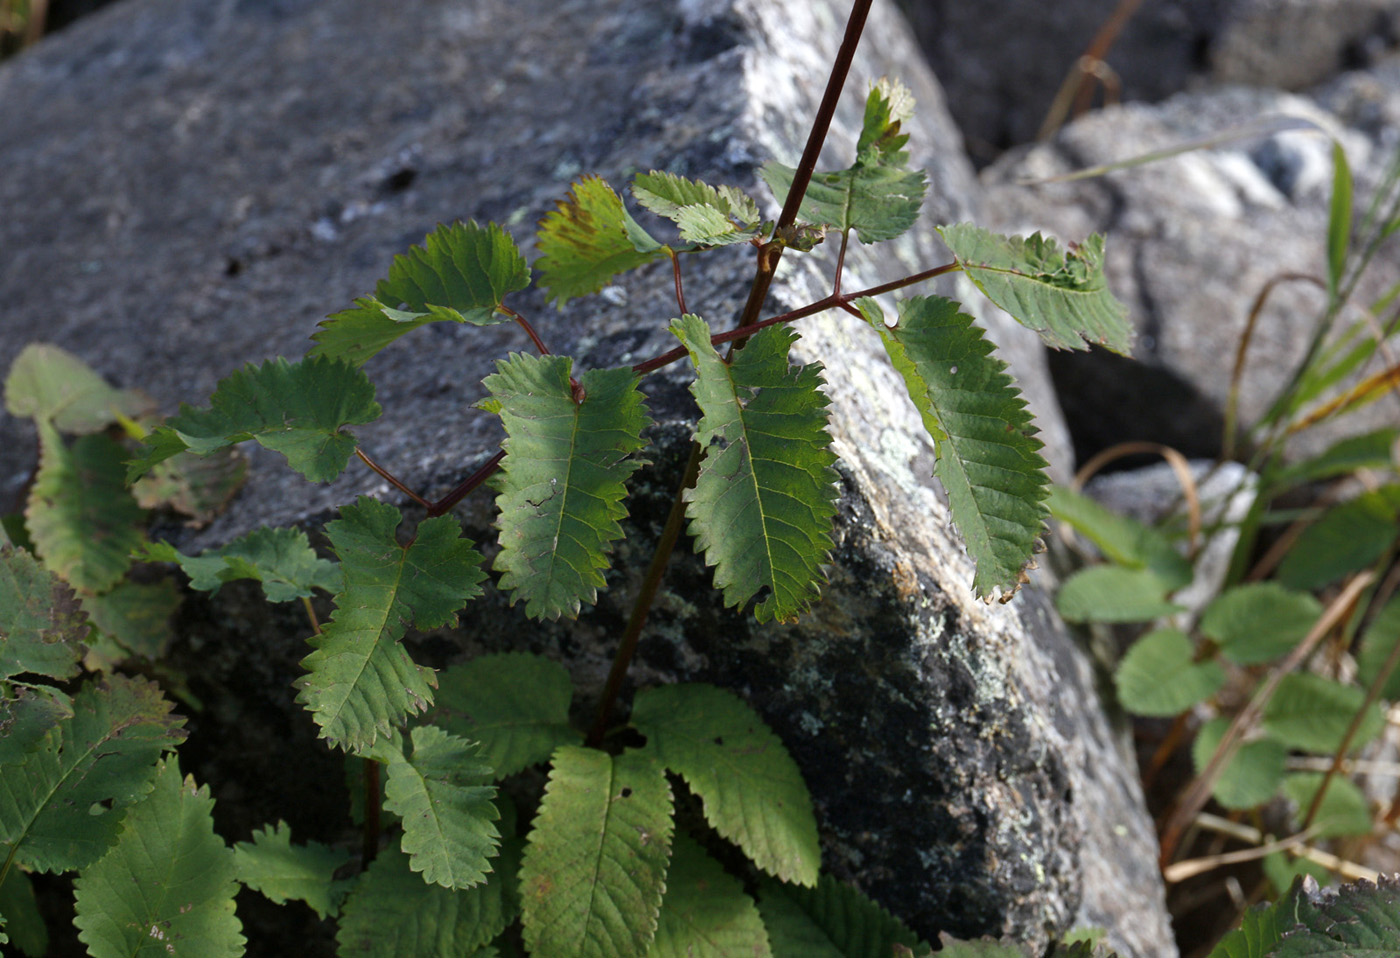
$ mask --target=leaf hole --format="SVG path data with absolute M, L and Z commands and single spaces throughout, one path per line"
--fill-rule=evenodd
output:
M 620 793 L 620 797 L 625 798 L 629 798 L 632 794 L 632 789 L 629 787 L 624 787 Z
M 724 740 L 722 736 L 717 736 L 713 739 L 713 743 L 717 746 L 724 746 Z

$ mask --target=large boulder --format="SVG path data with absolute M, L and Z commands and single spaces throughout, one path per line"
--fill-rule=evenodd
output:
M 656 168 L 752 187 L 756 162 L 796 158 L 842 30 L 844 5 L 766 0 L 412 1 L 386 11 L 371 0 L 195 0 L 179 5 L 129 0 L 0 68 L 0 236 L 4 355 L 35 339 L 59 343 L 123 386 L 142 386 L 166 405 L 205 398 L 217 379 L 244 362 L 304 352 L 315 322 L 371 288 L 391 259 L 441 221 L 471 217 L 508 224 L 521 239 L 581 171 L 622 182 L 625 171 Z M 1105 926 L 1125 956 L 1175 955 L 1138 783 L 1099 707 L 1090 666 L 1036 588 L 1006 605 L 985 605 L 970 594 L 971 568 L 929 477 L 933 450 L 871 330 L 830 314 L 802 322 L 804 356 L 825 359 L 844 486 L 836 548 L 825 598 L 797 623 L 766 628 L 724 609 L 698 559 L 677 557 L 631 680 L 702 679 L 735 688 L 758 706 L 796 755 L 816 797 L 827 868 L 856 882 L 925 934 L 1008 934 L 1041 946 L 1075 923 Z M 289 689 L 305 649 L 299 627 L 229 590 L 188 604 L 172 660 L 206 704 L 186 751 L 195 774 L 213 783 L 223 834 L 241 840 L 252 825 L 284 816 L 305 836 L 336 838 L 343 819 L 332 760 L 301 760 L 315 730 Z M 515 329 L 431 326 L 368 364 L 386 415 L 359 433 L 367 450 L 427 495 L 444 493 L 496 448 L 499 427 L 472 406 L 495 357 L 526 345 Z M 646 379 L 657 464 L 636 477 L 631 519 L 603 600 L 575 626 L 530 624 L 493 591 L 460 628 L 415 638 L 415 654 L 435 664 L 509 644 L 569 660 L 585 697 L 594 696 L 676 482 L 690 401 L 676 367 Z M 979 216 L 979 189 L 939 91 L 893 8 L 878 3 L 827 149 L 833 162 L 848 163 L 867 85 L 882 74 L 903 76 L 921 102 L 911 147 L 932 181 L 926 223 L 889 250 L 855 251 L 846 264 L 848 290 L 946 260 L 927 224 Z M 554 349 L 591 366 L 629 364 L 672 346 L 664 321 L 676 312 L 668 269 L 648 269 L 556 314 L 533 292 L 515 301 Z M 353 470 L 328 487 L 305 484 L 275 456 L 254 450 L 251 480 L 228 514 L 201 532 L 172 530 L 187 549 L 226 540 L 256 525 L 320 521 L 356 494 L 393 494 L 373 473 Z M 1070 459 L 1036 340 L 990 309 L 984 319 L 1028 392 L 1061 473 Z M 753 266 L 742 249 L 686 265 L 689 306 L 720 325 L 733 321 Z M 770 308 L 809 303 L 829 284 L 830 259 L 788 257 Z M 18 497 L 32 460 L 32 438 L 12 419 L 0 426 L 0 478 L 5 496 Z M 489 537 L 490 501 L 478 494 L 458 511 L 476 537 Z

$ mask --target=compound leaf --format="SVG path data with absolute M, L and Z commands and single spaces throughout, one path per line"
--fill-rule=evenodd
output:
M 529 286 L 530 270 L 511 237 L 494 222 L 483 227 L 473 221 L 438 226 L 421 244 L 394 258 L 387 278 L 378 282 L 374 296 L 356 299 L 354 308 L 337 313 L 320 323 L 310 355 L 342 359 L 359 366 L 405 333 L 433 321 L 449 321 L 480 326 L 511 321 L 511 316 L 499 310 L 506 295 Z
M 1333 753 L 1339 746 L 1352 721 L 1365 704 L 1365 692 L 1357 687 L 1343 684 L 1313 673 L 1300 672 L 1283 676 L 1264 711 L 1263 726 L 1270 736 L 1290 747 L 1318 753 Z M 1385 719 L 1378 706 L 1372 704 L 1367 709 L 1359 728 L 1349 743 L 1349 751 L 1354 751 L 1374 738 L 1384 729 Z
M 32 673 L 58 679 L 70 678 L 78 674 L 84 639 L 88 630 L 86 618 L 72 590 L 27 553 L 4 546 L 0 551 L 0 682 L 21 673 Z
M 1239 928 L 1226 934 L 1211 952 L 1209 958 L 1263 958 L 1275 954 L 1274 949 L 1282 939 L 1284 934 L 1303 922 L 1316 920 L 1318 913 L 1317 908 L 1307 900 L 1302 888 L 1302 882 L 1298 880 L 1275 902 L 1254 907 L 1244 913 Z
M 681 240 L 701 246 L 722 246 L 750 240 L 760 235 L 761 217 L 756 202 L 733 187 L 713 187 L 708 184 L 665 172 L 652 171 L 635 177 L 632 188 L 633 194 L 643 207 L 679 225 Z
M 171 704 L 153 682 L 114 675 L 102 683 L 85 685 L 73 699 L 73 715 L 49 731 L 43 747 L 23 754 L 21 761 L 6 765 L 0 779 L 0 852 L 35 869 L 47 872 L 82 868 L 101 857 L 114 840 L 127 807 L 140 800 L 150 788 L 158 756 L 183 740 L 183 718 L 170 714 Z
M 825 225 L 843 232 L 855 230 L 859 241 L 866 244 L 897 238 L 916 223 L 928 183 L 924 172 L 907 170 L 908 154 L 902 150 L 909 136 L 901 132 L 902 122 L 912 115 L 913 99 L 904 85 L 881 80 L 867 97 L 866 111 L 854 165 L 843 171 L 814 173 L 799 208 L 799 217 L 809 223 Z M 763 166 L 759 173 L 778 198 L 785 198 L 792 186 L 796 170 L 772 161 Z
M 660 765 L 636 751 L 614 757 L 600 751 L 565 745 L 556 751 L 550 776 L 524 855 L 520 872 L 525 946 L 534 958 L 643 958 L 653 939 L 664 892 L 673 826 L 671 790 Z
M 410 620 L 419 628 L 441 627 L 455 620 L 457 610 L 480 593 L 481 557 L 461 535 L 460 523 L 450 515 L 423 520 L 409 545 L 400 545 L 394 535 L 402 517 L 395 507 L 363 496 L 356 503 L 341 510 L 341 518 L 326 525 L 326 533 L 343 567 L 345 588 L 336 598 L 336 611 L 322 633 L 309 641 L 315 650 L 301 662 L 309 673 L 298 680 L 298 701 L 307 706 L 328 742 L 360 752 L 408 715 L 432 704 L 433 671 L 416 665 L 399 642 Z
M 1149 569 L 1160 579 L 1169 591 L 1188 585 L 1193 576 L 1192 566 L 1175 548 L 1161 531 L 1127 516 L 1119 514 L 1081 493 L 1060 485 L 1051 485 L 1046 503 L 1052 515 L 1089 539 L 1113 563 L 1133 569 Z
M 497 481 L 501 550 L 493 565 L 501 573 L 500 588 L 512 591 L 512 603 L 525 600 L 527 614 L 535 618 L 576 617 L 582 602 L 593 603 L 608 566 L 607 552 L 621 535 L 626 480 L 642 463 L 631 456 L 644 446 L 640 434 L 648 422 L 635 373 L 626 368 L 586 371 L 579 382 L 582 397 L 576 401 L 571 380 L 572 360 L 566 357 L 514 355 L 497 363 L 498 372 L 483 380 L 492 396 L 481 403 L 482 408 L 499 414 L 507 435 L 502 445 L 506 452 Z
M 478 657 L 441 672 L 435 706 L 426 720 L 452 733 L 480 743 L 482 759 L 492 767 L 497 781 L 548 759 L 559 745 L 577 744 L 583 735 L 569 725 L 569 709 L 573 693 L 570 675 L 561 664 L 529 653 L 503 653 Z
M 1221 593 L 1204 611 L 1200 624 L 1202 634 L 1218 642 L 1224 655 L 1240 665 L 1261 664 L 1285 654 L 1301 641 L 1322 614 L 1323 606 L 1311 594 L 1291 591 L 1274 582 L 1260 582 L 1238 586 Z
M 855 889 L 824 874 L 815 888 L 808 889 L 792 887 L 767 879 L 760 886 L 759 909 L 768 932 L 774 958 L 883 958 L 895 954 L 896 946 L 926 951 L 930 948 L 897 919 Z
M 166 507 L 190 517 L 194 524 L 204 525 L 214 518 L 242 487 L 247 477 L 248 459 L 236 448 L 228 447 L 205 456 L 184 452 L 158 463 L 132 487 L 131 492 L 143 509 Z
M 1168 584 L 1150 569 L 1125 567 L 1113 565 L 1098 565 L 1079 570 L 1066 580 L 1056 598 L 1056 607 L 1067 622 L 1130 622 L 1149 621 L 1181 611 L 1182 607 L 1167 601 Z
M 1400 952 L 1400 881 L 1392 876 L 1381 878 L 1378 885 L 1364 880 L 1340 885 L 1335 896 L 1324 900 L 1315 907 L 1316 917 L 1310 917 L 1284 934 L 1277 947 L 1269 954 L 1275 958 L 1391 958 Z
M 1255 808 L 1274 796 L 1283 780 L 1289 751 L 1282 743 L 1266 737 L 1241 744 L 1222 771 L 1213 789 L 1214 798 L 1224 807 L 1234 810 Z M 1217 718 L 1203 724 L 1192 747 L 1193 762 L 1198 773 L 1204 771 L 1214 754 L 1230 723 L 1227 718 Z
M 1277 579 L 1286 587 L 1301 590 L 1318 588 L 1368 566 L 1385 554 L 1397 536 L 1397 520 L 1400 516 L 1400 485 L 1391 483 L 1330 508 L 1318 521 L 1306 528 L 1280 564 Z
M 214 832 L 211 800 L 207 786 L 197 786 L 192 776 L 182 780 L 175 755 L 162 762 L 150 795 L 127 814 L 116 848 L 80 875 L 75 884 L 76 925 L 93 958 L 170 958 L 238 958 L 243 955 L 245 942 L 235 910 L 236 881 L 233 854 Z
M 139 391 L 115 389 L 80 359 L 59 347 L 47 344 L 30 344 L 22 350 L 11 366 L 4 388 L 6 409 L 15 416 L 49 422 L 61 432 L 72 434 L 87 434 L 101 431 L 121 417 L 138 418 L 153 408 L 152 400 Z
M 139 524 L 145 514 L 125 489 L 123 464 L 127 454 L 121 445 L 103 434 L 83 435 L 68 448 L 50 423 L 39 422 L 40 466 L 26 508 L 26 523 L 36 549 L 49 568 L 78 589 L 101 593 L 123 578 L 130 564 L 129 554 L 144 538 Z
M 306 533 L 298 529 L 261 527 L 220 547 L 206 550 L 197 557 L 183 554 L 167 543 L 148 543 L 138 557 L 146 560 L 177 563 L 190 579 L 191 588 L 215 593 L 223 583 L 241 579 L 252 579 L 260 582 L 268 601 L 279 602 L 311 597 L 315 588 L 334 593 L 342 586 L 341 570 L 335 562 L 318 557 L 311 547 Z
M 410 855 L 410 870 L 421 873 L 424 881 L 450 888 L 466 888 L 480 883 L 490 869 L 489 858 L 493 856 L 501 838 L 493 821 L 498 817 L 491 768 L 480 760 L 476 745 L 431 725 L 412 729 L 412 760 L 397 754 L 389 762 L 385 807 L 400 816 L 404 830 L 401 847 Z
M 249 364 L 219 382 L 208 407 L 198 408 L 183 403 L 179 413 L 147 436 L 144 450 L 130 464 L 128 479 L 134 482 L 156 464 L 186 450 L 204 454 L 250 439 L 285 456 L 290 466 L 311 481 L 326 482 L 336 478 L 344 469 L 357 443 L 345 427 L 373 422 L 382 412 L 374 397 L 374 387 L 362 371 L 347 362 L 317 356 L 293 364 L 280 357 L 256 366 Z
M 675 838 L 656 935 L 646 958 L 772 958 L 764 926 L 754 902 L 744 891 L 741 881 L 727 874 L 690 836 L 678 832 Z
M 1289 774 L 1282 782 L 1282 791 L 1293 803 L 1297 813 L 1294 818 L 1300 825 L 1325 779 L 1327 788 L 1314 821 L 1320 838 L 1331 838 L 1369 835 L 1372 831 L 1372 817 L 1368 801 L 1358 785 L 1345 776 L 1326 776 L 1318 771 Z
M 261 893 L 275 904 L 283 904 L 289 900 L 302 900 L 322 918 L 336 916 L 347 889 L 347 883 L 334 879 L 335 871 L 350 861 L 350 853 L 315 842 L 295 846 L 291 844 L 291 831 L 284 821 L 279 821 L 274 827 L 253 830 L 251 842 L 237 842 L 233 848 L 236 877 L 240 883 Z
M 469 889 L 455 890 L 427 883 L 410 869 L 408 856 L 393 847 L 383 850 L 352 890 L 343 907 L 337 935 L 339 958 L 458 958 L 474 956 L 519 915 L 518 897 L 515 892 L 518 857 L 515 840 L 505 843 L 489 881 Z
M 681 775 L 702 801 L 705 819 L 721 835 L 736 843 L 760 869 L 785 881 L 810 886 L 817 882 L 821 854 L 810 796 L 797 767 L 778 738 L 746 703 L 730 692 L 705 684 L 665 685 L 637 693 L 631 724 L 647 738 L 646 752 L 671 771 Z
M 1062 251 L 1053 240 L 1036 233 L 1026 238 L 997 235 L 968 223 L 938 227 L 939 233 L 961 267 L 985 295 L 1023 325 L 1039 333 L 1048 346 L 1061 349 L 1086 349 L 1095 342 L 1123 355 L 1129 353 L 1134 335 L 1124 306 L 1109 292 L 1104 274 L 1104 238 L 1095 233 L 1078 246 Z
M 605 181 L 595 176 L 585 176 L 574 184 L 565 198 L 541 220 L 537 243 L 540 254 L 534 265 L 540 272 L 539 285 L 548 290 L 547 299 L 562 307 L 567 300 L 599 291 L 616 275 L 668 255 L 668 249 L 646 234 L 627 212 L 620 198 Z
M 82 599 L 82 606 L 99 632 L 113 640 L 128 653 L 154 661 L 164 654 L 174 637 L 169 620 L 180 604 L 180 597 L 174 583 L 167 578 L 155 582 L 141 583 L 126 580 L 102 595 L 85 595 Z M 90 645 L 96 646 L 101 643 L 90 639 Z
M 1225 684 L 1226 675 L 1219 663 L 1212 660 L 1196 661 L 1194 648 L 1187 634 L 1175 629 L 1160 629 L 1148 633 L 1135 642 L 1119 664 L 1114 677 L 1120 703 L 1133 714 L 1152 716 L 1173 716 L 1213 695 Z
M 702 412 L 696 439 L 707 452 L 695 486 L 686 493 L 689 531 L 705 554 L 728 606 L 741 606 L 760 591 L 767 593 L 754 610 L 758 621 L 793 619 L 817 596 L 821 565 L 832 546 L 831 529 L 837 495 L 835 461 L 826 429 L 828 400 L 822 392 L 821 364 L 790 367 L 787 355 L 797 333 L 781 325 L 762 330 L 726 362 L 710 343 L 710 329 L 700 317 L 687 314 L 669 327 L 690 353 L 698 374 L 691 387 Z
M 63 693 L 48 686 L 21 687 L 14 689 L 14 694 L 0 698 L 0 767 L 23 762 L 26 755 L 39 748 L 45 741 L 50 731 L 58 726 L 60 722 L 73 716 L 72 700 Z
M 863 312 L 880 334 L 894 367 L 899 371 L 934 443 L 937 457 L 935 473 L 947 492 L 950 510 L 976 566 L 973 589 L 983 596 L 998 587 L 1009 592 L 1016 588 L 1044 525 L 1049 482 L 1032 418 L 1001 361 L 992 355 L 992 347 L 970 316 L 960 312 L 957 303 L 940 297 L 914 297 L 899 304 L 899 325 L 887 328 L 870 302 L 862 301 Z

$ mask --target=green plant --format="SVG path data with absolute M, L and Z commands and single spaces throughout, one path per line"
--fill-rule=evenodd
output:
M 242 953 L 232 897 L 239 881 L 279 903 L 294 898 L 337 920 L 341 955 L 494 955 L 522 944 L 532 955 L 883 954 L 930 951 L 904 925 L 858 894 L 821 875 L 816 823 L 798 768 L 754 711 L 733 694 L 701 684 L 643 689 L 620 726 L 611 715 L 669 553 L 686 522 L 729 606 L 751 606 L 759 622 L 794 618 L 816 600 L 837 500 L 820 365 L 790 362 L 796 320 L 837 308 L 880 336 L 937 448 L 937 473 L 976 565 L 976 591 L 1011 598 L 1042 529 L 1047 483 L 1033 424 L 991 344 L 950 299 L 906 298 L 892 327 L 874 298 L 960 268 L 991 298 L 1058 348 L 1129 347 L 1128 324 L 1103 282 L 1100 237 L 1065 251 L 1043 237 L 1004 238 L 965 224 L 941 229 L 955 261 L 873 289 L 840 292 L 847 243 L 893 240 L 916 221 L 926 184 L 903 150 L 912 102 L 901 85 L 883 82 L 870 93 L 853 165 L 841 171 L 814 171 L 836 98 L 828 95 L 798 168 L 768 163 L 761 176 L 786 202 L 773 223 L 745 193 L 658 172 L 636 177 L 631 190 L 640 205 L 679 228 L 676 242 L 653 238 L 603 180 L 585 176 L 540 224 L 536 281 L 556 303 L 599 291 L 619 272 L 669 261 L 677 294 L 676 349 L 625 369 L 582 369 L 549 349 L 507 298 L 530 285 L 533 273 L 507 232 L 494 224 L 443 225 L 394 263 L 374 292 L 323 322 L 306 359 L 249 365 L 220 382 L 209 402 L 156 424 L 140 396 L 117 392 L 52 348 L 26 350 L 6 381 L 6 408 L 36 421 L 43 457 L 23 520 L 0 555 L 0 768 L 0 913 L 17 948 L 41 953 L 28 872 L 75 872 L 76 923 L 92 955 Z M 158 661 L 174 590 L 145 580 L 133 561 L 178 563 L 196 590 L 256 578 L 270 601 L 309 601 L 316 589 L 334 593 L 335 612 L 323 627 L 315 618 L 298 696 L 329 745 L 362 760 L 364 850 L 357 872 L 342 849 L 293 842 L 280 822 L 229 849 L 213 832 L 208 793 L 178 768 L 182 723 L 156 683 L 114 670 L 129 654 Z M 500 511 L 496 584 L 533 619 L 571 617 L 595 599 L 626 509 L 626 484 L 647 446 L 640 376 L 688 357 L 701 414 L 688 468 L 589 730 L 569 725 L 572 679 L 559 664 L 521 653 L 481 657 L 437 673 L 415 662 L 401 641 L 409 627 L 445 626 L 482 591 L 488 574 L 451 509 L 489 479 Z M 517 323 L 537 352 L 499 359 L 482 406 L 502 419 L 503 451 L 444 498 L 429 502 L 368 456 L 350 431 L 380 414 L 364 361 L 430 322 Z M 399 507 L 364 497 L 323 529 L 335 562 L 317 555 L 302 531 L 266 528 L 196 557 L 143 539 L 143 508 L 211 510 L 235 492 L 242 473 L 231 448 L 249 440 L 276 451 L 310 481 L 332 480 L 357 456 L 427 513 L 407 528 Z M 757 273 L 738 327 L 718 334 L 684 302 L 681 256 L 736 244 L 753 246 Z M 785 251 L 807 252 L 830 233 L 840 243 L 831 295 L 796 311 L 760 319 L 767 289 Z M 518 810 L 498 784 L 533 766 L 548 766 L 544 789 Z M 869 3 L 858 3 L 829 90 L 839 91 Z M 677 825 L 676 791 L 697 799 L 704 825 Z M 994 943 L 949 944 L 944 950 L 1006 951 Z

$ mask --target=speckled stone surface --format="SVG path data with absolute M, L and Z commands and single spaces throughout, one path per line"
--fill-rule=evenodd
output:
M 316 321 L 372 288 L 391 258 L 444 219 L 472 217 L 505 222 L 520 239 L 581 171 L 618 181 L 649 167 L 751 186 L 756 162 L 796 158 L 844 21 L 844 6 L 747 0 L 403 3 L 391 12 L 367 0 L 194 0 L 178 5 L 130 0 L 0 69 L 0 240 L 0 354 L 42 338 L 70 348 L 120 385 L 141 385 L 169 409 L 180 399 L 200 401 L 232 367 L 273 354 L 301 355 Z M 1135 780 L 1097 703 L 1090 667 L 1035 589 L 1008 605 L 984 605 L 970 594 L 971 569 L 931 481 L 932 449 L 872 331 L 842 316 L 803 321 L 802 356 L 825 359 L 845 492 L 825 599 L 797 624 L 766 629 L 721 608 L 707 572 L 687 553 L 672 568 L 631 680 L 705 679 L 738 689 L 761 709 L 797 755 L 819 805 L 826 863 L 928 934 L 1011 934 L 1041 946 L 1074 923 L 1106 926 L 1125 956 L 1174 956 L 1150 830 Z M 214 788 L 222 831 L 232 839 L 281 816 L 307 837 L 335 838 L 343 826 L 336 757 L 301 759 L 315 729 L 291 701 L 304 639 L 296 622 L 232 589 L 188 603 L 173 659 L 204 702 L 183 755 Z M 387 415 L 359 432 L 367 450 L 428 495 L 451 488 L 497 445 L 497 425 L 472 407 L 494 356 L 528 345 L 512 327 L 424 329 L 368 364 Z M 601 604 L 571 627 L 528 624 L 494 592 L 464 615 L 461 628 L 413 639 L 415 654 L 438 667 L 479 649 L 523 646 L 570 661 L 587 715 L 676 481 L 690 400 L 675 366 L 645 381 L 658 445 L 634 483 L 633 516 Z M 938 90 L 892 7 L 878 3 L 828 147 L 831 163 L 848 164 L 866 85 L 884 73 L 903 76 L 921 102 L 912 148 L 932 180 L 926 225 L 898 243 L 848 259 L 848 290 L 946 260 L 928 224 L 981 216 L 980 191 Z M 667 270 L 650 268 L 558 314 L 533 293 L 513 300 L 554 348 L 588 366 L 633 363 L 672 346 L 663 325 L 675 312 Z M 319 521 L 357 493 L 388 494 L 375 475 L 354 470 L 329 487 L 304 484 L 276 456 L 255 451 L 251 481 L 228 514 L 203 531 L 171 530 L 187 549 L 226 540 L 256 524 Z M 1063 475 L 1070 456 L 1037 341 L 999 313 L 975 306 L 1039 411 L 1048 454 Z M 690 308 L 725 326 L 741 304 L 751 266 L 742 249 L 686 265 Z M 826 292 L 829 259 L 789 257 L 770 306 L 798 306 Z M 21 491 L 33 444 L 21 423 L 0 424 L 0 496 Z M 490 499 L 475 497 L 459 510 L 475 536 L 488 534 Z

